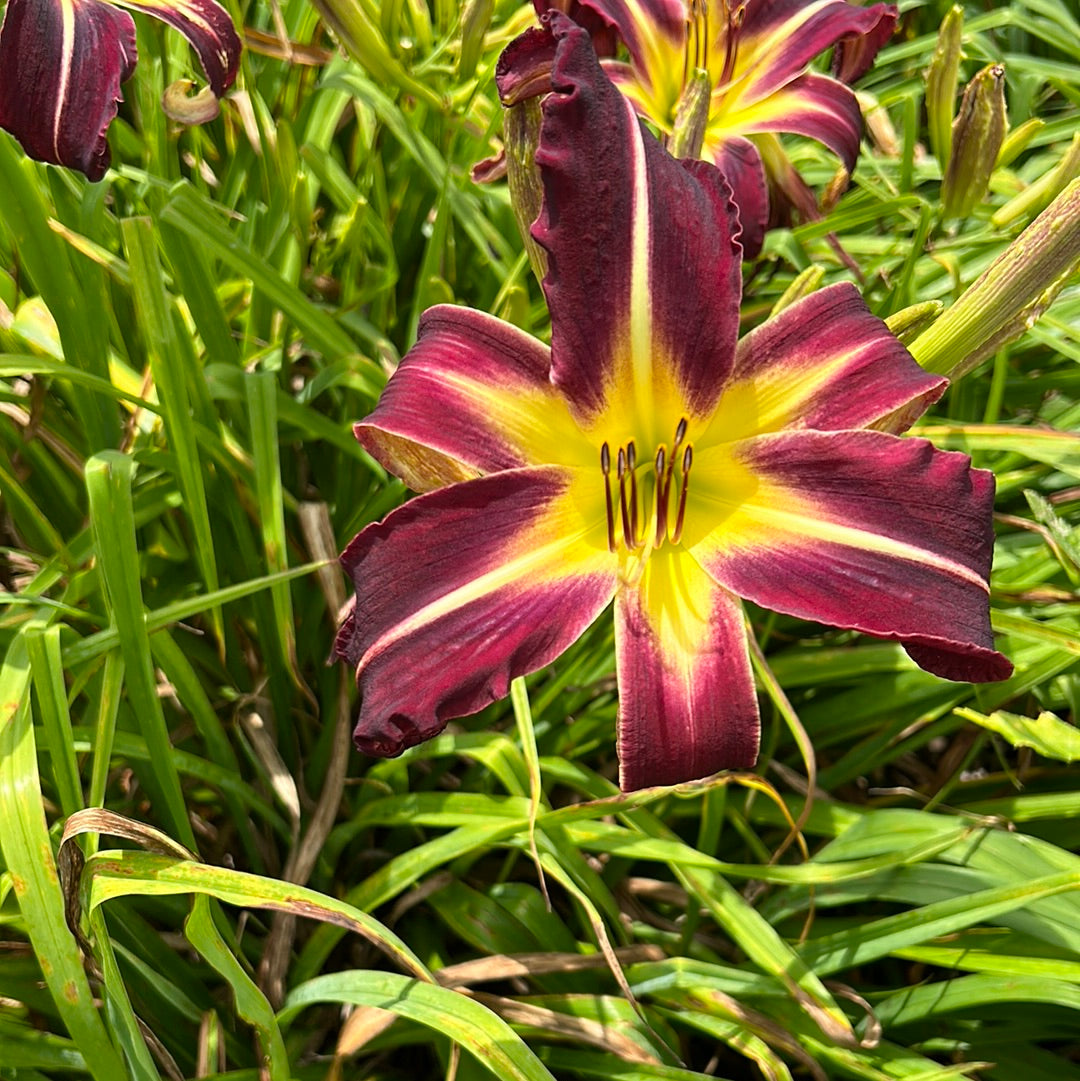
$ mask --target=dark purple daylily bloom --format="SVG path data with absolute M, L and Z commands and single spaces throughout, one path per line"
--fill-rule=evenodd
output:
M 743 225 L 742 244 L 748 258 L 758 254 L 767 226 L 788 220 L 792 206 L 805 215 L 816 215 L 815 197 L 789 161 L 776 134 L 786 132 L 814 138 L 836 153 L 850 174 L 858 155 L 863 121 L 856 98 L 847 84 L 864 73 L 895 28 L 896 5 L 881 2 L 865 8 L 842 0 L 650 0 L 573 0 L 571 14 L 590 31 L 599 23 L 608 29 L 600 36 L 605 43 L 613 30 L 627 47 L 629 63 L 605 57 L 602 62 L 609 77 L 662 134 L 671 134 L 690 75 L 698 68 L 708 72 L 711 94 L 701 156 L 719 166 L 732 185 Z M 500 65 L 500 94 L 507 105 L 544 88 L 553 42 L 541 31 L 531 31 L 511 44 Z M 833 77 L 807 70 L 811 59 L 833 46 Z M 533 0 L 542 17 L 555 5 L 566 11 L 568 1 Z
M 946 380 L 924 372 L 849 284 L 832 285 L 796 303 L 737 342 L 741 285 L 738 221 L 728 184 L 709 162 L 675 162 L 649 134 L 600 68 L 585 31 L 557 13 L 550 19 L 556 45 L 537 158 L 546 196 L 532 233 L 549 255 L 545 290 L 552 320 L 551 347 L 483 312 L 446 305 L 425 312 L 417 343 L 393 374 L 375 411 L 355 429 L 366 449 L 421 495 L 357 535 L 341 557 L 356 586 L 356 602 L 339 631 L 335 653 L 356 669 L 362 700 L 354 741 L 365 754 L 390 756 L 437 734 L 451 718 L 475 712 L 507 692 L 509 681 L 552 662 L 614 601 L 619 690 L 618 750 L 624 789 L 681 782 L 756 761 L 759 721 L 740 597 L 784 613 L 900 641 L 919 666 L 952 680 L 1001 680 L 1012 668 L 993 647 L 987 604 L 993 477 L 962 454 L 940 451 L 927 442 L 872 430 L 884 417 L 916 415 L 943 392 Z
M 131 15 L 103 0 L 8 0 L 0 35 L 0 126 L 15 136 L 32 158 L 80 170 L 94 181 L 102 178 L 111 160 L 105 134 L 121 99 L 120 85 L 132 75 L 136 61 L 135 27 Z M 222 96 L 234 80 L 242 46 L 228 13 L 213 0 L 124 0 L 124 6 L 158 18 L 179 30 L 194 46 L 216 96 Z

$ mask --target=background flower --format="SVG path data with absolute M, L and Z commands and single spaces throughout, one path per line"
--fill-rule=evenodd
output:
M 15 136 L 32 158 L 81 170 L 92 180 L 102 179 L 111 159 L 105 134 L 121 99 L 120 85 L 132 75 L 137 60 L 134 22 L 128 13 L 102 0 L 8 0 L 0 35 L 0 126 Z M 123 5 L 155 17 L 178 29 L 194 46 L 216 96 L 222 96 L 235 79 L 241 45 L 228 13 L 213 0 L 130 0 Z
M 639 112 L 669 138 L 674 132 L 680 107 L 695 69 L 705 70 L 710 90 L 700 149 L 701 156 L 719 166 L 733 187 L 743 226 L 743 248 L 750 258 L 759 252 L 767 226 L 789 221 L 792 207 L 806 216 L 816 213 L 815 197 L 791 164 L 776 134 L 787 132 L 814 138 L 835 152 L 850 174 L 858 155 L 863 122 L 856 97 L 846 84 L 865 72 L 895 26 L 896 7 L 882 2 L 865 8 L 839 0 L 749 0 L 741 4 L 712 4 L 694 0 L 576 0 L 573 13 L 588 28 L 600 20 L 616 32 L 629 51 L 629 62 L 604 58 L 604 69 Z M 511 102 L 541 86 L 547 51 L 543 35 L 533 34 L 512 45 L 500 70 L 500 88 L 504 101 Z M 812 59 L 833 46 L 833 78 L 807 69 Z M 552 5 L 536 0 L 537 11 L 546 12 Z

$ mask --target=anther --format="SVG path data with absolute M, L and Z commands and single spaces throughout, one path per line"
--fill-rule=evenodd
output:
M 611 463 L 609 445 L 605 442 L 601 446 L 600 457 L 601 468 L 604 478 L 607 534 L 608 547 L 610 552 L 615 552 L 614 513 L 611 490 L 610 473 Z
M 673 450 L 678 448 L 681 444 L 686 434 L 687 428 L 687 421 L 685 417 L 680 419 L 675 431 L 673 446 Z

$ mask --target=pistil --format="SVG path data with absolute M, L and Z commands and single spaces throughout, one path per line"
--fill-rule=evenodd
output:
M 689 476 L 693 455 L 691 445 L 687 445 L 682 456 L 681 471 L 681 481 L 679 500 L 674 529 L 671 536 L 672 544 L 679 544 L 682 535 L 685 515 Z

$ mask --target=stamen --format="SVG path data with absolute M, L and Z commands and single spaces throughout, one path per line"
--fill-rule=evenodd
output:
M 687 428 L 687 421 L 685 417 L 681 418 L 676 428 L 673 444 L 673 451 L 677 449 L 681 444 L 686 434 Z
M 673 544 L 679 544 L 681 537 L 684 523 L 689 476 L 693 456 L 691 444 L 684 449 L 681 466 L 681 482 L 678 508 L 676 514 L 675 525 L 671 539 Z
M 729 9 L 726 20 L 725 43 L 725 58 L 720 78 L 717 85 L 722 87 L 730 82 L 735 64 L 736 44 L 738 33 L 743 21 L 745 12 L 745 4 L 740 4 L 733 10 Z
M 633 543 L 634 548 L 639 547 L 638 536 L 638 522 L 639 514 L 636 479 L 636 449 L 635 444 L 632 439 L 627 445 L 627 466 L 629 474 L 630 490 L 629 496 L 631 517 L 630 522 L 630 534 L 634 538 Z
M 610 452 L 608 443 L 604 442 L 601 447 L 600 456 L 601 467 L 604 478 L 607 534 L 607 544 L 610 552 L 615 552 L 614 515 L 610 479 Z
M 667 522 L 667 487 L 665 483 L 666 457 L 666 448 L 661 444 L 656 453 L 655 462 L 656 479 L 655 484 L 655 529 L 652 547 L 657 548 L 661 547 L 666 536 Z
M 709 48 L 708 17 L 708 0 L 691 0 L 688 7 L 686 48 L 684 54 L 684 68 L 682 84 L 684 88 L 689 85 L 692 70 L 703 68 L 707 69 Z
M 708 0 L 700 0 L 699 7 L 700 17 L 699 28 L 700 54 L 697 64 L 698 68 L 707 70 L 710 41 L 709 28 L 709 17 Z

